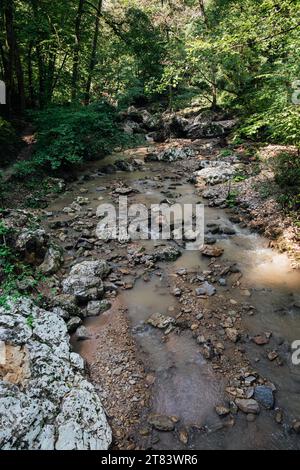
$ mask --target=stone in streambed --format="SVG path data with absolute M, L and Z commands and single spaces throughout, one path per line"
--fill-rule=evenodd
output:
M 164 329 L 170 326 L 171 325 L 175 324 L 175 319 L 171 317 L 165 316 L 160 313 L 154 313 L 149 319 L 148 317 L 147 323 L 155 328 Z
M 243 412 L 247 414 L 251 413 L 252 414 L 259 414 L 260 410 L 260 409 L 259 405 L 257 401 L 253 399 L 237 399 L 236 398 L 235 403 L 239 409 Z
M 178 249 L 172 246 L 169 246 L 165 247 L 159 247 L 154 255 L 155 260 L 158 261 L 174 261 L 181 256 L 181 251 Z
M 224 249 L 220 247 L 211 245 L 204 245 L 202 249 L 201 248 L 201 252 L 203 256 L 212 257 L 219 257 L 224 253 Z
M 270 387 L 262 385 L 263 386 L 258 386 L 255 388 L 254 395 L 255 400 L 261 404 L 264 408 L 269 409 L 273 409 L 274 405 L 274 398 L 273 391 Z
M 75 296 L 78 301 L 82 302 L 86 302 L 90 300 L 96 300 L 102 297 L 104 292 L 104 288 L 102 280 L 104 278 L 109 274 L 110 268 L 106 261 L 102 260 L 96 261 L 85 261 L 74 266 L 72 268 L 68 277 L 63 281 L 62 285 L 64 294 L 70 294 Z
M 86 312 L 86 316 L 88 317 L 97 316 L 111 308 L 111 303 L 107 300 L 103 299 L 105 300 L 95 301 L 90 301 L 87 306 Z
M 212 296 L 216 294 L 216 288 L 211 284 L 206 281 L 200 286 L 200 287 L 196 289 L 196 295 L 199 296 Z
M 300 434 L 300 420 L 297 420 L 293 422 L 293 430 L 297 433 L 295 434 Z
M 76 316 L 74 317 L 72 317 L 67 323 L 67 328 L 69 333 L 71 333 L 75 332 L 82 323 L 82 321 L 80 317 Z
M 51 245 L 48 249 L 46 253 L 45 258 L 43 262 L 39 267 L 39 269 L 43 274 L 48 275 L 54 274 L 59 270 L 62 265 L 64 261 L 63 252 L 62 248 L 56 245 Z
M 170 432 L 174 430 L 175 426 L 175 424 L 171 417 L 158 414 L 152 414 L 148 416 L 148 420 L 147 420 L 150 425 L 157 430 L 160 431 Z
M 218 415 L 218 416 L 223 417 L 227 416 L 230 412 L 230 409 L 228 407 L 221 405 L 219 405 L 215 407 L 215 410 Z
M 258 335 L 254 337 L 252 338 L 254 339 L 252 339 L 255 344 L 260 346 L 265 345 L 269 343 L 269 338 L 268 338 L 264 335 Z
M 236 343 L 237 342 L 239 338 L 239 334 L 237 330 L 234 328 L 226 328 L 226 335 L 229 340 L 234 343 Z
M 88 331 L 85 326 L 81 326 L 76 330 L 75 335 L 77 340 L 79 341 L 83 341 L 91 338 L 89 331 L 88 333 Z

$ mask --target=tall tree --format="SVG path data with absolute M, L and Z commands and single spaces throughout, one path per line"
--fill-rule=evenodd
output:
M 76 99 L 78 91 L 79 69 L 80 64 L 80 60 L 81 38 L 82 38 L 81 31 L 82 19 L 84 10 L 84 6 L 85 0 L 79 0 L 78 8 L 75 21 L 75 38 L 73 58 L 72 86 L 71 96 L 73 101 Z
M 98 0 L 97 11 L 96 10 L 95 22 L 95 26 L 91 54 L 88 71 L 88 76 L 86 84 L 85 93 L 85 102 L 87 105 L 90 101 L 90 93 L 93 75 L 94 70 L 96 65 L 97 51 L 99 35 L 100 20 L 101 16 L 102 6 L 102 0 Z
M 9 101 L 12 102 L 12 97 L 14 86 L 14 72 L 17 80 L 17 88 L 18 92 L 14 99 L 16 103 L 16 110 L 21 114 L 23 114 L 25 110 L 25 93 L 23 69 L 20 56 L 19 49 L 16 37 L 14 23 L 14 0 L 7 0 L 4 5 L 4 10 L 6 34 L 6 38 L 8 47 L 8 54 L 7 83 L 8 93 L 10 96 Z

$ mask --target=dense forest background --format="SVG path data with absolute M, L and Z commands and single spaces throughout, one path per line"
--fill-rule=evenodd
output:
M 2 0 L 0 7 L 0 78 L 5 82 L 7 90 L 7 106 L 1 106 L 0 131 L 1 161 L 10 161 L 18 145 L 17 137 L 22 120 L 31 121 L 38 127 L 38 140 L 34 162 L 21 163 L 19 170 L 23 175 L 40 167 L 58 168 L 62 165 L 74 163 L 109 151 L 127 138 L 117 127 L 117 112 L 131 105 L 152 106 L 153 111 L 176 110 L 193 105 L 227 110 L 239 117 L 239 136 L 300 146 L 300 107 L 296 105 L 299 100 L 300 60 L 300 0 L 130 0 Z

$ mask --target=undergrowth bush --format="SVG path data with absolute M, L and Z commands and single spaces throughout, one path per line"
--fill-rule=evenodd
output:
M 31 112 L 31 118 L 37 127 L 37 142 L 35 151 L 32 160 L 16 164 L 16 174 L 22 178 L 26 177 L 40 170 L 54 171 L 78 164 L 86 160 L 101 158 L 108 154 L 117 146 L 125 146 L 129 145 L 131 138 L 120 129 L 117 124 L 117 114 L 116 109 L 104 102 L 98 102 L 88 106 L 72 107 L 53 107 L 37 112 Z
M 273 160 L 273 168 L 276 182 L 283 192 L 278 195 L 278 201 L 286 208 L 292 210 L 298 210 L 300 207 L 300 154 L 293 154 L 286 152 L 282 152 Z

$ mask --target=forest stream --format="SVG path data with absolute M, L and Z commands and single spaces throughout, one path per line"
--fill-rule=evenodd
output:
M 94 219 L 97 206 L 102 202 L 112 202 L 112 184 L 118 181 L 125 187 L 134 189 L 128 196 L 130 203 L 152 204 L 161 202 L 169 192 L 179 204 L 204 202 L 206 231 L 216 223 L 230 227 L 229 234 L 217 235 L 217 245 L 225 250 L 221 258 L 211 260 L 197 252 L 184 250 L 176 261 L 161 261 L 151 270 L 137 264 L 134 270 L 126 271 L 127 264 L 126 255 L 127 245 L 109 241 L 105 248 L 99 245 L 99 259 L 110 255 L 113 249 L 113 269 L 122 271 L 122 287 L 118 296 L 113 296 L 111 309 L 97 317 L 86 319 L 84 324 L 91 337 L 81 342 L 74 336 L 72 340 L 73 347 L 86 361 L 92 373 L 92 379 L 107 395 L 97 363 L 101 360 L 98 341 L 110 342 L 109 328 L 118 322 L 117 312 L 121 310 L 129 324 L 129 330 L 137 349 L 138 357 L 147 376 L 148 403 L 139 415 L 130 437 L 136 448 L 173 449 L 299 449 L 299 439 L 282 420 L 282 414 L 290 422 L 300 414 L 300 402 L 297 397 L 300 381 L 299 367 L 293 366 L 290 357 L 290 344 L 300 336 L 299 304 L 300 298 L 300 272 L 292 269 L 288 256 L 268 247 L 268 240 L 233 222 L 230 210 L 210 207 L 202 200 L 193 184 L 188 182 L 189 172 L 184 173 L 179 163 L 146 163 L 142 170 L 111 175 L 101 174 L 101 168 L 124 155 L 116 154 L 102 161 L 92 163 L 84 169 L 80 184 L 74 183 L 48 207 L 49 214 L 47 224 L 62 220 L 69 221 L 69 215 L 62 212 L 81 192 L 89 199 L 90 221 Z M 253 382 L 269 384 L 275 394 L 275 406 L 271 411 L 262 406 L 259 415 L 238 413 L 228 397 L 228 385 L 237 385 L 230 373 L 240 369 L 240 378 L 248 388 L 247 399 L 253 396 Z M 213 279 L 216 290 L 215 296 L 193 299 L 198 277 L 212 269 L 212 264 L 219 266 L 238 266 L 237 272 L 227 276 L 226 282 Z M 156 312 L 178 320 L 187 314 L 197 326 L 164 330 L 147 324 L 147 319 Z M 226 311 L 233 316 L 238 315 L 241 337 L 238 343 L 228 341 L 223 327 L 215 321 L 214 312 Z M 209 335 L 226 351 L 226 361 L 220 365 L 202 352 L 199 336 L 203 325 L 204 336 Z M 148 413 L 169 418 L 175 424 L 168 429 L 160 430 L 161 425 L 148 429 L 147 420 Z M 145 241 L 134 242 L 135 251 L 141 246 L 152 252 L 167 244 L 176 245 L 176 241 Z M 140 148 L 127 151 L 125 156 L 143 159 L 150 149 Z M 261 346 L 251 340 L 255 335 L 265 335 L 267 339 Z M 227 411 L 216 413 L 215 407 L 229 403 Z M 117 428 L 118 416 L 114 416 L 113 433 Z M 204 308 L 204 316 L 199 314 L 199 304 Z M 181 290 L 173 293 L 179 281 Z M 118 376 L 112 386 L 118 386 Z M 265 377 L 263 383 L 258 377 Z M 135 400 L 143 400 L 138 395 Z M 232 312 L 226 308 L 231 305 Z

